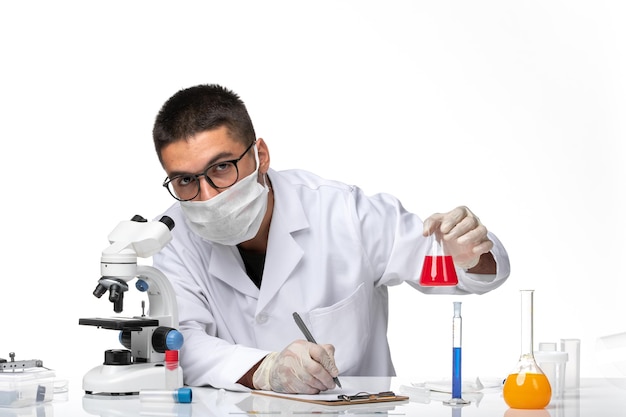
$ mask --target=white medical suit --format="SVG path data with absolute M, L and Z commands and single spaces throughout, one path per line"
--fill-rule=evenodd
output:
M 180 328 L 185 340 L 180 355 L 186 384 L 193 386 L 209 385 L 220 388 L 238 390 L 247 389 L 235 382 L 269 352 L 282 350 L 293 341 L 304 337 L 293 319 L 293 311 L 300 314 L 319 344 L 334 344 L 336 363 L 341 375 L 388 376 L 395 375 L 387 339 L 388 307 L 388 286 L 407 282 L 421 292 L 484 293 L 502 285 L 510 271 L 508 254 L 493 233 L 488 236 L 495 243 L 492 252 L 497 263 L 497 275 L 468 274 L 457 268 L 460 284 L 456 287 L 422 288 L 418 283 L 427 244 L 421 219 L 405 210 L 396 198 L 383 194 L 368 197 L 357 187 L 323 179 L 308 172 L 297 170 L 280 171 L 270 170 L 268 174 L 275 197 L 261 288 L 257 288 L 247 275 L 244 264 L 237 248 L 212 243 L 201 238 L 188 228 L 179 204 L 175 204 L 164 213 L 174 219 L 173 239 L 154 259 L 154 265 L 170 279 L 177 294 Z

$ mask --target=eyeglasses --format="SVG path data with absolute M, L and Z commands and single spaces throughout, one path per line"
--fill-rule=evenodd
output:
M 171 178 L 167 177 L 162 184 L 174 198 L 180 201 L 187 201 L 192 200 L 200 194 L 200 178 L 204 177 L 209 184 L 215 189 L 218 190 L 230 187 L 238 181 L 239 173 L 237 164 L 246 154 L 257 141 L 253 141 L 246 149 L 239 158 L 231 160 L 219 162 L 208 167 L 202 173 L 196 174 L 183 174 L 175 176 Z

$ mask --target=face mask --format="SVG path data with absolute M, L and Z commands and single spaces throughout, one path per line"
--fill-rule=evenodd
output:
M 188 224 L 193 231 L 203 238 L 216 243 L 232 246 L 251 239 L 257 234 L 267 209 L 267 199 L 268 189 L 267 184 L 262 185 L 257 181 L 259 162 L 256 144 L 254 148 L 257 167 L 253 173 L 238 182 L 228 189 L 205 201 L 181 201 L 180 203 Z

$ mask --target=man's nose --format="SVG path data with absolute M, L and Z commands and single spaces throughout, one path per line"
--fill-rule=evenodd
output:
M 195 200 L 201 201 L 205 201 L 210 199 L 220 193 L 219 191 L 212 187 L 206 178 L 203 176 L 198 179 L 200 187 L 200 191 Z

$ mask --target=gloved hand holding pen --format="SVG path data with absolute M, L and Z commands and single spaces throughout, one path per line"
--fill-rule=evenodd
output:
M 447 213 L 436 213 L 427 218 L 424 222 L 423 236 L 428 236 L 434 233 L 440 233 L 447 249 L 447 253 L 453 257 L 454 262 L 457 267 L 467 270 L 476 267 L 481 259 L 481 255 L 488 253 L 493 247 L 493 243 L 487 236 L 487 228 L 481 223 L 479 218 L 472 213 L 467 207 L 460 206 Z M 495 263 L 493 263 L 494 269 L 492 273 L 495 273 Z
M 302 340 L 297 340 L 292 343 L 281 352 L 272 352 L 263 360 L 253 376 L 253 384 L 255 389 L 287 393 L 315 394 L 336 387 L 333 377 L 337 377 L 339 372 L 334 362 L 334 346 L 329 344 L 320 345 Z

